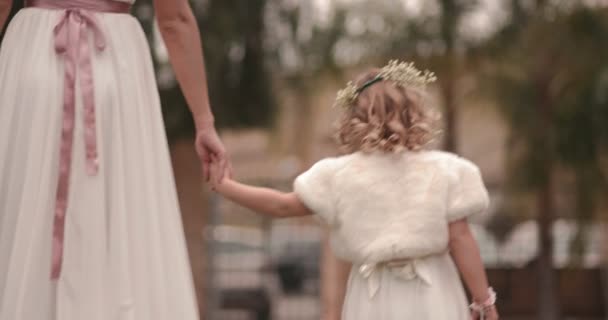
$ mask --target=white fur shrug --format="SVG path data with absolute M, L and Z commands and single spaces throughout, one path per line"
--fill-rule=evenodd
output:
M 352 262 L 378 262 L 404 258 L 413 258 L 446 251 L 448 240 L 448 223 L 486 210 L 488 203 L 488 195 L 477 166 L 469 161 L 449 153 L 437 151 L 421 151 L 396 154 L 367 154 L 357 153 L 341 157 L 321 160 L 295 180 L 294 189 L 298 197 L 324 222 L 331 228 L 332 247 L 337 255 Z

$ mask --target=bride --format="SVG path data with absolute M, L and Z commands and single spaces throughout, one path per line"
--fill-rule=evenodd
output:
M 159 98 L 149 48 L 139 23 L 129 13 L 133 0 L 29 0 L 9 25 L 0 50 L 0 320 L 195 320 L 198 315 L 167 144 L 161 115 Z M 226 172 L 227 164 L 224 148 L 217 135 L 209 105 L 199 32 L 187 0 L 154 0 L 159 28 L 168 49 L 174 70 L 196 122 L 196 146 L 205 174 L 211 157 L 221 158 L 222 172 Z M 13 0 L 0 0 L 0 27 L 5 24 Z

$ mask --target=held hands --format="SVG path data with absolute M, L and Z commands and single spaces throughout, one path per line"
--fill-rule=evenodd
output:
M 197 129 L 195 141 L 195 148 L 201 162 L 202 171 L 206 181 L 210 182 L 210 170 L 212 162 L 216 163 L 217 168 L 216 179 L 221 180 L 224 176 L 229 175 L 232 169 L 229 161 L 227 157 L 226 151 L 220 139 L 212 122 L 201 124 L 202 125 L 197 125 Z
M 229 179 L 232 174 L 231 172 L 225 173 L 220 160 L 212 155 L 211 161 L 209 164 L 208 175 L 208 179 L 207 179 L 210 183 L 213 191 L 221 193 L 221 186 L 225 179 Z

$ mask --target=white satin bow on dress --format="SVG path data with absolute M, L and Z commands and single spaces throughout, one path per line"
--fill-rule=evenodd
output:
M 362 277 L 367 280 L 368 291 L 370 299 L 375 297 L 380 288 L 380 269 L 388 269 L 396 278 L 404 280 L 413 280 L 418 278 L 427 285 L 432 285 L 432 283 L 428 264 L 425 262 L 425 258 L 416 258 L 414 259 L 405 259 L 392 261 L 388 262 L 372 263 L 363 264 L 359 266 L 358 271 Z

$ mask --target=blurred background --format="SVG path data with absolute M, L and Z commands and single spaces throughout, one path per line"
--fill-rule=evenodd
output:
M 492 284 L 499 294 L 499 309 L 503 319 L 608 319 L 608 6 L 607 0 L 196 0 L 191 3 L 201 27 L 212 105 L 239 180 L 289 190 L 294 177 L 319 159 L 337 154 L 332 135 L 336 111 L 331 108 L 335 94 L 347 81 L 370 66 L 380 66 L 395 58 L 415 61 L 419 67 L 435 71 L 440 80 L 431 89 L 434 105 L 443 112 L 443 139 L 436 147 L 461 154 L 479 164 L 492 197 L 491 211 L 483 220 L 472 222 Z M 139 0 L 132 11 L 140 20 L 150 42 L 155 65 L 202 318 L 213 320 L 313 319 L 338 320 L 348 266 L 333 257 L 326 243 L 326 232 L 312 219 L 267 220 L 214 196 L 200 183 L 198 161 L 193 149 L 193 125 L 154 22 L 154 11 L 150 0 Z

